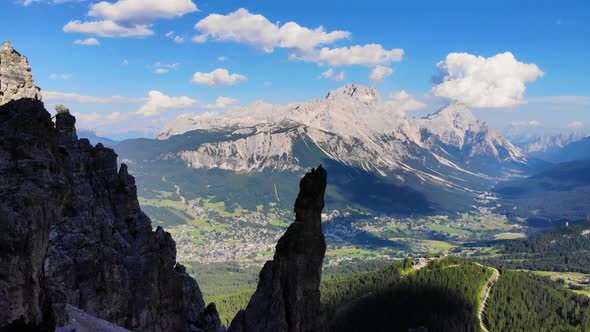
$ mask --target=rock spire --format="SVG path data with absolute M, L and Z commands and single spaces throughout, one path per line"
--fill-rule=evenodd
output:
M 322 266 L 326 248 L 321 222 L 321 215 L 324 205 L 324 197 L 327 181 L 327 172 L 320 166 L 305 175 L 300 183 L 300 191 L 295 203 L 295 221 L 289 227 L 277 244 L 273 260 L 266 262 L 260 274 L 260 279 L 255 293 L 252 297 L 246 309 L 239 312 L 232 322 L 228 331 L 233 332 L 280 332 L 319 331 L 323 330 L 320 312 L 320 294 L 319 290 Z

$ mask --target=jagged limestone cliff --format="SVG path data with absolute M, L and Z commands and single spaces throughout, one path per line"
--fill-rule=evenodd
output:
M 134 178 L 128 174 L 126 165 L 117 168 L 117 154 L 99 144 L 94 147 L 85 139 L 77 140 L 75 119 L 65 107 L 59 107 L 55 125 L 41 101 L 40 91 L 32 79 L 29 62 L 6 42 L 0 51 L 0 330 L 52 330 L 57 326 L 67 325 L 70 320 L 66 307 L 74 306 L 94 316 L 132 330 L 149 331 L 219 331 L 221 326 L 214 305 L 206 307 L 197 284 L 176 261 L 176 246 L 170 235 L 160 228 L 152 232 L 151 221 L 139 208 Z
M 11 43 L 7 40 L 0 49 L 0 105 L 7 103 L 11 100 L 15 100 L 23 98 L 29 98 L 41 100 L 41 95 L 40 90 L 35 84 L 33 80 L 30 66 L 27 58 L 23 56 L 14 49 Z
M 126 164 L 117 169 L 117 157 L 114 151 L 99 144 L 95 148 L 85 139 L 78 140 L 75 131 L 75 118 L 67 112 L 57 113 L 55 127 L 41 102 L 30 99 L 22 99 L 0 106 L 0 270 L 0 327 L 15 326 L 27 326 L 39 329 L 51 329 L 68 323 L 66 304 L 75 306 L 97 317 L 132 330 L 149 331 L 217 331 L 221 327 L 214 306 L 206 308 L 198 285 L 176 261 L 176 248 L 171 236 L 161 228 L 152 231 L 150 219 L 141 211 L 137 198 L 134 178 L 128 174 Z
M 6 42 L 0 50 L 0 330 L 50 330 L 71 322 L 65 307 L 74 306 L 94 316 L 132 330 L 149 331 L 217 331 L 222 328 L 213 304 L 206 308 L 198 285 L 176 261 L 176 246 L 170 235 L 160 228 L 152 232 L 151 221 L 139 208 L 134 178 L 128 174 L 125 164 L 117 170 L 117 154 L 99 144 L 94 147 L 85 139 L 79 140 L 76 134 L 75 119 L 65 107 L 59 106 L 55 126 L 41 101 L 40 89 L 34 85 L 29 62 Z

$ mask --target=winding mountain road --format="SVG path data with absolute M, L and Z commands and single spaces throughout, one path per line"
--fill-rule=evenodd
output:
M 478 317 L 480 324 L 481 330 L 484 332 L 490 332 L 487 328 L 484 323 L 483 316 L 489 295 L 494 284 L 499 278 L 500 274 L 498 270 L 489 266 L 488 268 L 493 270 L 493 273 L 486 284 L 482 289 L 482 299 L 480 307 L 478 311 Z M 481 266 L 483 265 L 477 264 Z

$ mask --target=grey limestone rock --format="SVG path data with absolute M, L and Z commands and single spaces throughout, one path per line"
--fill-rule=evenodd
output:
M 31 68 L 27 58 L 23 56 L 14 49 L 10 41 L 6 41 L 0 49 L 0 105 L 4 104 L 12 100 L 27 98 L 38 100 L 42 100 L 40 88 L 37 87 L 32 77 Z

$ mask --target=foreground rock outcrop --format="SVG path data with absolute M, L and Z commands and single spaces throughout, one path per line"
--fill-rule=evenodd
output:
M 319 289 L 323 259 L 325 254 L 326 246 L 321 224 L 321 215 L 324 205 L 324 197 L 327 180 L 327 173 L 321 166 L 307 174 L 300 182 L 300 191 L 295 204 L 296 220 L 290 226 L 278 242 L 273 260 L 266 263 L 260 273 L 260 279 L 255 293 L 252 297 L 246 309 L 239 312 L 232 322 L 228 331 L 236 332 L 263 331 L 273 332 L 286 331 L 319 331 L 323 330 L 320 312 L 320 293 Z
M 161 228 L 152 231 L 150 219 L 141 211 L 137 198 L 134 178 L 128 174 L 126 164 L 117 169 L 117 156 L 114 151 L 99 144 L 94 148 L 86 139 L 78 140 L 75 130 L 75 118 L 67 111 L 57 113 L 55 126 L 40 100 L 22 99 L 0 106 L 0 329 L 31 328 L 37 330 L 50 330 L 67 324 L 69 319 L 66 306 L 70 304 L 94 316 L 131 330 L 146 331 L 218 331 L 221 325 L 214 305 L 206 308 L 198 285 L 176 261 L 176 246 L 170 235 Z
M 37 100 L 41 100 L 41 94 L 40 89 L 36 86 L 32 77 L 31 68 L 27 58 L 23 56 L 14 49 L 11 43 L 7 40 L 0 49 L 0 106 L 10 101 L 25 98 L 29 98 Z
M 0 50 L 0 236 L 0 331 L 136 331 L 169 331 L 224 332 L 214 303 L 206 306 L 197 283 L 176 260 L 176 246 L 171 236 L 160 227 L 152 231 L 150 219 L 140 210 L 134 178 L 129 174 L 125 163 L 118 168 L 116 152 L 99 144 L 92 146 L 87 139 L 77 139 L 76 120 L 64 105 L 56 105 L 55 124 L 41 101 L 40 89 L 33 84 L 29 62 L 7 43 Z M 296 219 L 278 242 L 273 260 L 266 263 L 260 274 L 259 285 L 246 309 L 240 312 L 233 321 L 230 331 L 322 331 L 319 284 L 326 246 L 321 224 L 327 175 L 322 166 L 309 172 L 301 181 L 299 195 L 295 204 Z

